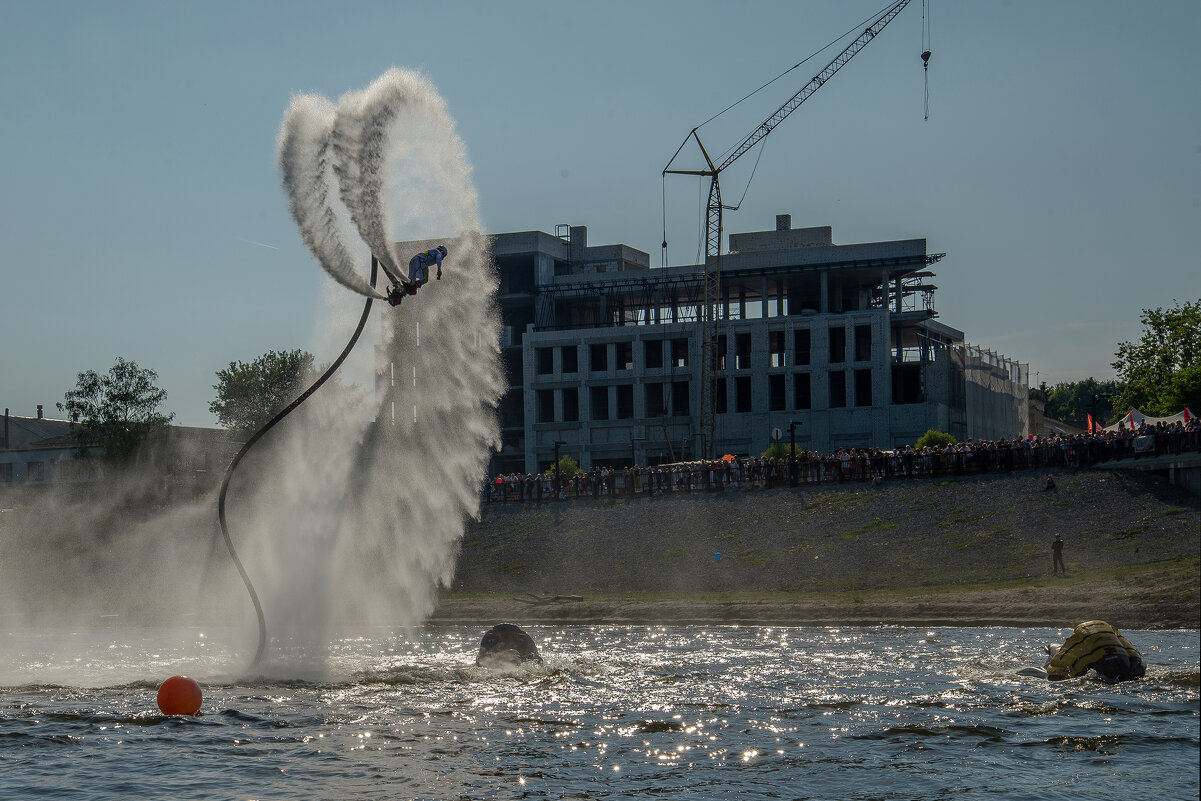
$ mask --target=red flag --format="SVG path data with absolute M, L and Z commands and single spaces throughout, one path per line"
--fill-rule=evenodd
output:
M 1194 417 L 1186 405 L 1183 410 L 1183 421 L 1186 423 L 1190 422 Z
M 1096 425 L 1093 417 L 1091 414 L 1087 414 L 1087 433 L 1096 433 Z

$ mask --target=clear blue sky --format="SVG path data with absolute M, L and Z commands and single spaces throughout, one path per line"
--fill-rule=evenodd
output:
M 179 424 L 210 425 L 215 371 L 271 350 L 305 348 L 329 362 L 314 333 L 329 280 L 304 249 L 288 211 L 275 162 L 275 137 L 292 92 L 317 92 L 335 100 L 394 66 L 423 70 L 446 99 L 473 164 L 485 231 L 553 230 L 556 223 L 585 224 L 592 244 L 625 243 L 649 252 L 657 267 L 663 230 L 661 170 L 690 129 L 883 8 L 883 0 L 529 2 L 69 2 L 0 0 L 0 261 L 0 405 L 27 416 L 41 403 L 50 415 L 82 369 L 107 370 L 118 355 L 157 371 Z M 726 232 L 771 229 L 777 213 L 792 213 L 794 226 L 831 225 L 838 244 L 925 236 L 930 251 L 949 254 L 936 268 L 940 320 L 965 331 L 969 341 L 1030 364 L 1031 382 L 1108 378 L 1116 344 L 1139 336 L 1138 310 L 1201 296 L 1201 2 L 931 0 L 930 119 L 922 117 L 922 1 L 915 0 L 877 39 L 770 135 L 741 210 L 727 216 Z M 701 131 L 707 146 L 720 151 L 747 133 L 824 65 L 830 50 Z M 677 177 L 667 187 L 671 263 L 695 263 L 701 199 L 697 180 Z M 727 200 L 740 195 L 747 176 L 734 168 L 722 177 Z

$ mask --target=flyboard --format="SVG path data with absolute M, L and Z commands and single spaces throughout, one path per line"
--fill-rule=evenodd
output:
M 420 282 L 414 282 L 394 274 L 383 261 L 379 261 L 379 266 L 393 283 L 386 295 L 386 299 L 391 306 L 399 306 L 406 295 L 415 295 L 420 287 L 428 283 L 428 267 L 423 266 L 424 276 Z M 439 261 L 437 280 L 441 280 L 441 262 Z M 446 250 L 444 246 L 438 246 L 444 257 Z
M 392 284 L 387 293 L 386 298 L 389 304 L 398 307 L 406 294 L 415 294 L 416 290 L 409 281 L 398 276 L 391 271 L 382 261 L 376 262 L 373 256 L 373 264 L 377 262 Z
M 399 306 L 406 295 L 416 295 L 417 288 L 414 284 L 406 280 L 393 279 L 393 285 L 388 291 L 386 297 L 387 302 L 392 306 Z

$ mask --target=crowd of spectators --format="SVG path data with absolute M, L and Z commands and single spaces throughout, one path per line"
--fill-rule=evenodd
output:
M 728 456 L 716 461 L 695 461 L 654 466 L 598 467 L 569 477 L 562 474 L 557 493 L 555 473 L 498 475 L 488 483 L 483 499 L 490 503 L 525 502 L 572 498 L 659 495 L 677 493 L 750 491 L 781 486 L 837 482 L 878 482 L 916 478 L 1058 468 L 1089 467 L 1102 462 L 1201 451 L 1201 424 L 1195 419 L 1186 424 L 1181 422 L 1069 435 L 992 440 L 973 440 L 937 447 L 882 450 L 878 448 L 842 449 L 832 453 L 800 452 L 795 458 L 743 457 Z

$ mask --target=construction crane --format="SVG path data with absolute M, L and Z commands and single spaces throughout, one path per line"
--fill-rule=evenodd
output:
M 785 103 L 765 120 L 721 161 L 715 164 L 700 139 L 697 128 L 693 128 L 663 171 L 664 176 L 671 174 L 710 177 L 710 183 L 706 216 L 704 280 L 704 305 L 700 311 L 702 340 L 701 457 L 715 459 L 716 397 L 716 368 L 718 360 L 719 324 L 717 308 L 721 298 L 721 250 L 723 209 L 737 210 L 737 206 L 723 206 L 719 181 L 720 173 L 759 143 L 778 125 L 820 88 L 902 11 L 912 0 L 900 0 L 885 10 L 847 47 Z M 673 169 L 672 165 L 691 138 L 695 140 L 707 166 L 702 170 Z M 928 54 L 923 54 L 923 59 L 928 61 Z

